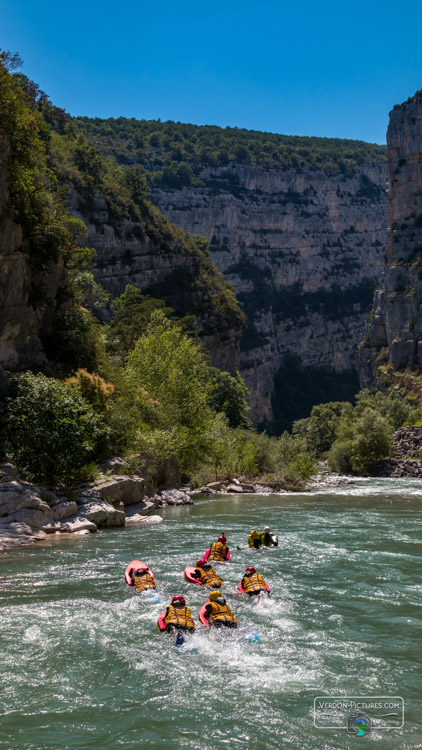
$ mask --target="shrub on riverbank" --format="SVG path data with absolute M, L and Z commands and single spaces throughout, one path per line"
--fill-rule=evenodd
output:
M 9 394 L 2 406 L 5 434 L 6 454 L 27 477 L 43 483 L 48 486 L 69 485 L 76 476 L 89 461 L 100 457 L 105 445 L 108 430 L 102 418 L 98 416 L 76 390 L 53 378 L 27 372 L 9 378 L 8 390 Z
M 329 465 L 335 470 L 344 473 L 353 473 L 367 475 L 376 474 L 379 460 L 389 456 L 393 432 L 406 423 L 411 423 L 420 419 L 420 415 L 415 408 L 407 403 L 396 393 L 372 392 L 368 390 L 364 390 L 357 395 L 355 408 L 349 403 L 344 404 L 334 432 L 335 438 L 332 442 L 328 457 Z

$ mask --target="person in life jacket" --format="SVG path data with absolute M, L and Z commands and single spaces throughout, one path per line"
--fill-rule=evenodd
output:
M 244 591 L 250 596 L 258 595 L 263 591 L 267 592 L 266 584 L 264 579 L 262 575 L 257 573 L 255 567 L 247 567 L 243 578 L 241 583 Z
M 211 625 L 217 627 L 222 627 L 237 628 L 237 621 L 232 612 L 222 595 L 220 591 L 212 591 L 209 596 L 209 600 L 205 606 L 204 615 Z
M 259 549 L 261 545 L 262 541 L 261 540 L 262 535 L 255 529 L 250 532 L 250 533 L 248 537 L 248 546 L 251 548 Z
M 278 546 L 278 540 L 276 536 L 270 532 L 270 528 L 269 526 L 265 526 L 261 535 L 260 534 L 261 540 L 261 544 L 265 546 Z
M 222 579 L 215 571 L 209 563 L 205 559 L 197 561 L 195 570 L 191 577 L 195 578 L 201 581 L 202 584 L 214 588 L 218 588 L 224 583 Z
M 190 610 L 187 606 L 183 596 L 173 596 L 171 603 L 167 608 L 163 619 L 168 632 L 172 632 L 176 630 L 183 630 L 189 632 L 194 632 L 195 626 Z
M 138 591 L 144 591 L 150 589 L 155 589 L 156 587 L 155 583 L 147 566 L 146 566 L 137 570 L 132 570 L 131 575 L 133 584 Z
M 207 558 L 208 561 L 212 561 L 223 562 L 227 560 L 229 549 L 226 545 L 226 536 L 222 534 L 218 537 L 218 541 L 213 543 L 210 548 Z

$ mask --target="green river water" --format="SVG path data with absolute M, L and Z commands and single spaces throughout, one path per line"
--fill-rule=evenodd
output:
M 359 480 L 354 484 L 327 491 L 279 496 L 237 496 L 196 499 L 195 505 L 164 510 L 164 524 L 148 528 L 132 527 L 10 552 L 1 557 L 0 656 L 1 660 L 0 747 L 10 750 L 156 748 L 212 750 L 223 748 L 289 748 L 301 750 L 349 748 L 370 742 L 381 748 L 422 748 L 422 652 L 421 565 L 422 481 Z M 206 597 L 204 590 L 183 581 L 184 565 L 193 564 L 223 530 L 233 553 L 231 562 L 217 568 L 224 578 L 227 599 L 239 621 L 237 632 L 211 632 L 199 625 L 186 651 L 176 649 L 172 637 L 158 632 L 155 621 L 175 593 L 184 593 L 195 618 Z M 375 729 L 361 738 L 344 730 L 315 728 L 312 709 L 317 695 L 403 696 L 405 708 L 404 727 L 387 730 Z M 148 563 L 154 571 L 161 601 L 154 601 L 129 589 L 122 578 L 126 564 L 136 557 Z M 259 604 L 235 593 L 245 567 L 252 562 L 270 584 L 274 598 Z M 279 548 L 259 551 L 235 548 L 245 544 L 249 530 L 267 524 L 279 534 Z

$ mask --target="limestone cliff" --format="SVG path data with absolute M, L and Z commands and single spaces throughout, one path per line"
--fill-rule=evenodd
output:
M 421 308 L 422 290 L 422 91 L 418 91 L 411 99 L 391 110 L 387 137 L 387 196 L 388 247 L 385 260 L 383 277 L 375 296 L 373 309 L 366 336 L 359 355 L 361 384 L 367 386 L 382 377 L 383 370 L 422 369 L 422 312 Z
M 359 388 L 354 368 L 356 346 L 362 338 L 375 284 L 379 279 L 386 242 L 385 215 L 385 165 L 382 161 L 361 163 L 356 170 L 334 176 L 318 170 L 269 168 L 241 165 L 202 168 L 198 175 L 203 186 L 153 190 L 152 197 L 157 206 L 179 227 L 208 238 L 213 260 L 233 287 L 247 315 L 247 328 L 241 342 L 240 371 L 251 393 L 252 420 L 283 429 L 291 419 L 304 416 L 313 403 L 352 396 Z M 301 408 L 301 389 L 308 390 L 308 396 Z M 291 408 L 291 394 L 296 404 Z
M 135 220 L 123 213 L 115 216 L 104 192 L 96 189 L 90 201 L 89 210 L 82 194 L 71 185 L 70 196 L 70 207 L 74 216 L 83 220 L 88 230 L 88 245 L 97 250 L 97 263 L 94 271 L 96 279 L 110 292 L 112 299 L 122 294 L 127 284 L 132 284 L 143 292 L 162 299 L 180 315 L 194 314 L 203 340 L 214 366 L 233 372 L 239 367 L 239 345 L 243 327 L 243 317 L 231 289 L 216 269 L 202 241 L 188 236 L 162 216 L 156 208 L 145 203 L 142 208 L 144 218 Z

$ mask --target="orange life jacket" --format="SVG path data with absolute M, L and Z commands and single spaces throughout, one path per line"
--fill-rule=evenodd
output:
M 248 593 L 262 590 L 266 591 L 266 585 L 262 575 L 257 573 L 254 573 L 250 575 L 245 575 L 243 579 L 243 588 L 246 593 Z
M 208 556 L 208 561 L 225 561 L 227 557 L 228 551 L 228 547 L 221 542 L 216 542 L 211 545 L 210 552 Z
M 149 571 L 144 571 L 146 572 L 136 574 L 133 580 L 134 585 L 138 591 L 143 591 L 152 588 L 156 588 L 154 581 Z
M 194 628 L 195 624 L 191 615 L 189 608 L 185 606 L 180 606 L 176 607 L 170 603 L 166 617 L 164 618 L 164 622 L 166 625 L 173 625 L 178 628 L 187 629 Z
M 202 567 L 196 568 L 200 573 L 201 578 L 201 582 L 205 585 L 217 588 L 223 584 L 223 581 L 220 576 L 216 573 L 212 567 L 208 570 L 204 570 Z
M 230 622 L 237 623 L 237 620 L 234 616 L 230 608 L 223 599 L 224 603 L 220 603 L 215 600 L 207 603 L 211 605 L 212 610 L 210 616 L 211 622 L 219 621 L 222 622 Z

